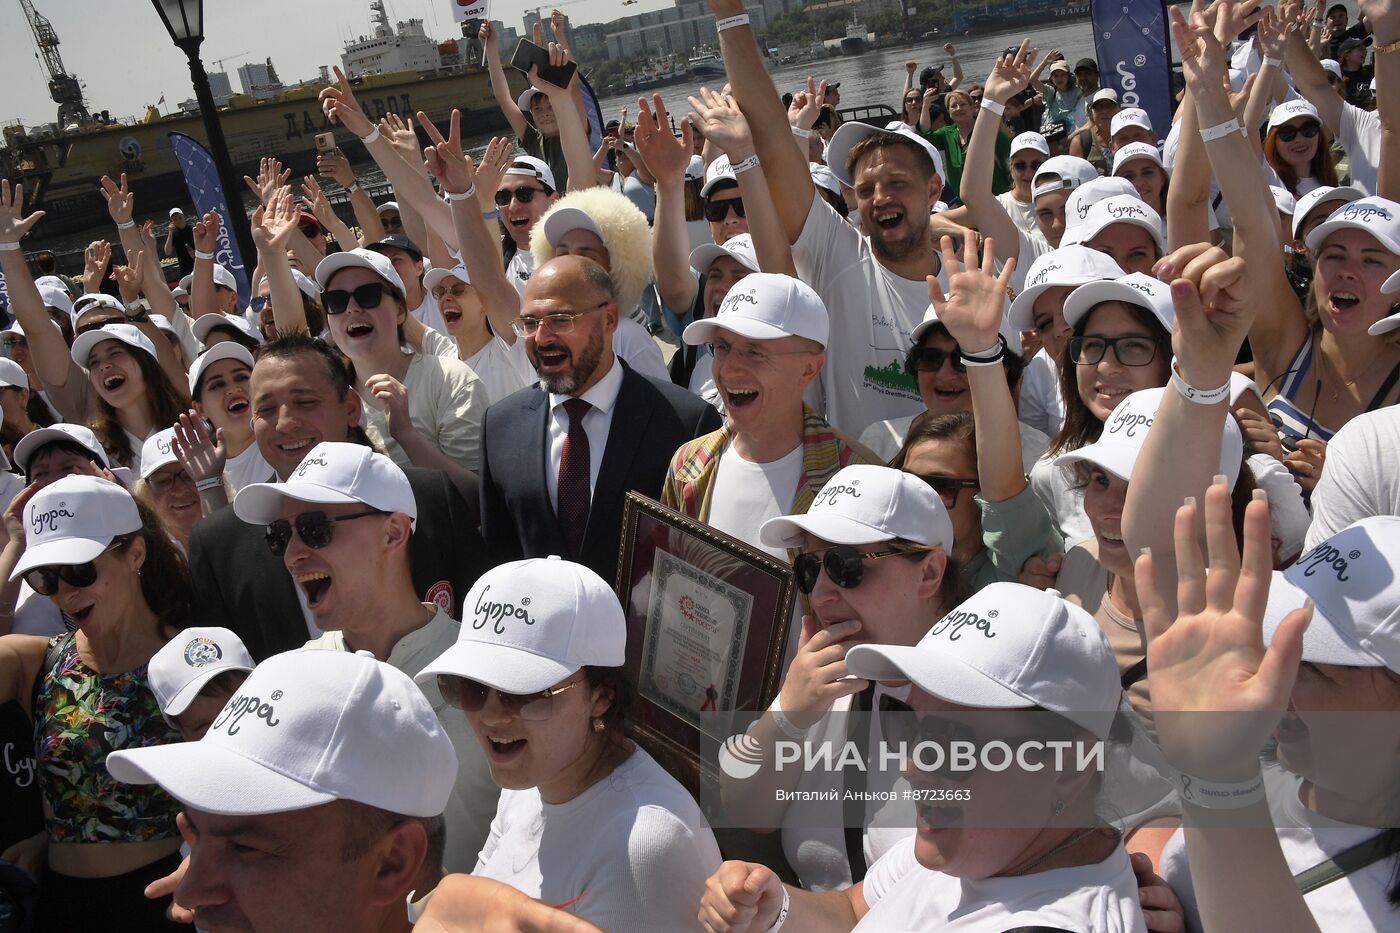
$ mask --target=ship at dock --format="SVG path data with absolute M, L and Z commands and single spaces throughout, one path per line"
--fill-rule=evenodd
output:
M 1066 22 L 1089 17 L 1091 13 L 1089 0 L 1003 0 L 1003 2 L 962 3 L 952 11 L 951 31 L 957 35 L 993 33 L 1033 26 Z
M 4 126 L 0 158 L 0 175 L 25 184 L 29 206 L 48 212 L 34 233 L 41 238 L 84 230 L 106 221 L 107 211 L 96 184 L 101 176 L 125 173 L 140 205 L 188 205 L 189 196 L 167 134 L 177 131 L 207 143 L 202 116 L 195 105 L 165 116 L 151 106 L 142 120 L 118 121 L 89 111 L 77 79 L 63 69 L 53 29 L 28 0 L 21 0 L 49 70 L 51 95 L 59 106 L 57 122 L 38 127 Z M 347 43 L 340 60 L 363 110 L 373 120 L 394 112 L 406 116 L 423 110 L 438 125 L 446 124 L 453 109 L 461 110 L 463 137 L 481 136 L 506 129 L 505 118 L 496 104 L 474 40 L 452 39 L 440 43 L 428 36 L 420 19 L 401 21 L 391 28 L 382 0 L 371 0 L 371 34 Z M 275 156 L 297 175 L 314 172 L 317 134 L 331 133 L 354 162 L 368 158 L 361 144 L 344 127 L 330 125 L 321 110 L 317 94 L 334 79 L 323 66 L 317 79 L 288 88 L 275 81 L 253 88 L 251 93 L 221 95 L 219 116 L 236 173 L 256 176 L 260 159 Z M 512 97 L 525 88 L 525 77 L 509 71 Z

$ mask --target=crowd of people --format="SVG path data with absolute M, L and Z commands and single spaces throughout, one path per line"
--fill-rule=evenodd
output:
M 843 119 L 835 85 L 776 88 L 741 0 L 710 0 L 728 79 L 723 89 L 696 88 L 684 115 L 644 98 L 593 147 L 578 79 L 511 92 L 489 23 L 480 31 L 496 100 L 513 133 L 468 156 L 456 112 L 444 127 L 420 113 L 368 118 L 343 74 L 319 96 L 326 118 L 356 136 L 394 191 L 376 205 L 338 149 L 297 184 L 274 158 L 258 167 L 249 305 L 215 252 L 223 217 L 171 211 L 163 245 L 123 177 L 100 182 L 120 244 L 94 241 L 80 282 L 27 262 L 25 190 L 0 180 L 0 263 L 13 315 L 0 361 L 0 747 L 0 930 L 627 930 L 1346 931 L 1400 926 L 1400 407 L 1400 6 L 1385 0 L 1328 8 L 1200 0 L 1170 13 L 1183 79 L 1167 127 L 1100 84 L 1100 65 L 1018 43 L 973 84 L 950 45 L 952 75 L 910 61 L 896 119 L 884 125 Z M 775 696 L 736 736 L 754 767 L 715 770 L 709 796 L 638 730 L 637 631 L 622 607 L 623 511 L 637 492 L 790 568 L 794 598 Z M 1012 743 L 1049 723 L 1056 737 L 1109 746 L 1122 767 L 957 775 L 904 759 L 854 799 L 819 768 L 781 768 L 783 746 L 850 742 L 866 756 L 898 735 Z M 574 61 L 556 15 L 551 65 Z M 344 190 L 353 224 L 326 193 Z

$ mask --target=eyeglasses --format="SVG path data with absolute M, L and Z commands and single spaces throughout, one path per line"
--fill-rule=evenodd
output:
M 60 581 L 77 588 L 85 588 L 91 586 L 97 579 L 97 570 L 94 560 L 79 564 L 43 566 L 30 569 L 21 576 L 24 582 L 39 595 L 52 596 L 57 593 Z M 122 536 L 113 540 L 98 556 L 126 543 L 131 536 Z
M 1036 160 L 1034 161 L 1016 161 L 1012 163 L 1012 168 L 1017 172 L 1033 172 L 1038 170 L 1043 164 L 1045 160 Z
M 331 544 L 333 525 L 338 522 L 376 515 L 390 514 L 379 510 L 368 510 L 332 517 L 321 511 L 311 511 L 298 514 L 293 522 L 286 519 L 275 520 L 266 526 L 265 539 L 271 553 L 277 557 L 283 556 L 292 536 L 293 529 L 304 544 L 315 551 Z
M 261 313 L 267 307 L 271 306 L 272 302 L 271 295 L 267 296 L 255 296 L 251 299 L 250 304 L 251 310 L 255 313 Z
M 498 701 L 509 715 L 530 721 L 541 721 L 549 719 L 553 710 L 553 698 L 569 689 L 585 684 L 581 679 L 557 687 L 526 695 L 511 694 L 495 690 Z M 496 689 L 470 679 L 449 675 L 438 675 L 438 687 L 445 700 L 453 706 L 466 712 L 476 713 L 484 708 L 489 694 Z
M 1310 139 L 1316 138 L 1320 130 L 1320 124 L 1316 121 L 1308 121 L 1298 126 L 1286 125 L 1277 128 L 1277 138 L 1281 141 L 1287 143 L 1294 141 L 1300 134 L 1303 138 Z
M 934 347 L 925 346 L 912 348 L 906 356 L 905 369 L 907 374 L 913 375 L 919 372 L 937 372 L 942 369 L 945 362 L 950 362 L 955 373 L 965 374 L 967 370 L 958 350 L 949 351 Z
M 806 354 L 813 352 L 807 349 L 780 351 L 767 350 L 752 346 L 738 349 L 723 341 L 716 341 L 706 345 L 717 362 L 722 363 L 732 354 L 751 367 L 762 367 L 773 363 L 775 357 L 780 356 Z
M 564 311 L 554 312 L 541 316 L 521 316 L 512 322 L 512 327 L 520 336 L 531 336 L 537 333 L 542 325 L 547 325 L 552 333 L 565 334 L 572 332 L 575 328 L 576 319 L 599 308 L 606 306 L 609 302 L 601 302 L 591 308 L 580 311 Z
M 458 281 L 450 286 L 440 285 L 432 289 L 431 293 L 434 299 L 439 301 L 444 297 L 450 295 L 455 298 L 459 298 L 464 295 L 470 286 L 466 283 Z
M 537 194 L 548 194 L 545 189 L 526 185 L 513 189 L 498 189 L 494 195 L 494 201 L 498 206 L 503 207 L 508 206 L 513 198 L 523 204 L 530 204 Z
M 361 309 L 371 310 L 379 306 L 385 293 L 385 285 L 378 283 L 368 283 L 357 287 L 350 291 L 340 289 L 323 292 L 323 302 L 327 314 L 337 315 L 345 312 L 352 298 Z
M 1144 366 L 1150 364 L 1157 354 L 1158 342 L 1150 337 L 1128 336 L 1111 338 L 1074 336 L 1069 340 L 1068 349 L 1071 360 L 1078 365 L 1095 365 L 1102 361 L 1111 347 L 1118 362 L 1126 366 Z
M 935 475 L 913 474 L 930 486 L 940 497 L 946 509 L 953 509 L 956 505 L 962 489 L 980 489 L 980 481 L 975 478 L 963 478 Z
M 719 222 L 725 219 L 731 209 L 740 218 L 746 218 L 746 209 L 741 197 L 731 199 L 712 201 L 707 199 L 703 203 L 703 212 L 706 220 L 712 222 Z
M 904 102 L 906 106 L 913 104 L 919 104 L 921 101 L 921 97 L 917 96 L 912 96 L 907 98 L 906 98 Z
M 824 568 L 831 581 L 843 589 L 854 589 L 862 583 L 864 574 L 864 559 L 876 560 L 891 556 L 924 552 L 932 549 L 925 547 L 906 547 L 873 552 L 860 552 L 850 545 L 838 545 L 827 549 L 822 555 L 810 552 L 804 552 L 797 555 L 793 564 L 795 582 L 802 593 L 810 595 L 814 590 L 820 571 Z
M 147 479 L 147 484 L 154 493 L 162 496 L 170 492 L 179 481 L 193 488 L 195 483 L 185 470 L 181 469 L 171 473 L 157 472 Z

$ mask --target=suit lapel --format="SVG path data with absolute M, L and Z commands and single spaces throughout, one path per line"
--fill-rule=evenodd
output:
M 620 519 L 624 495 L 630 484 L 633 462 L 651 419 L 651 411 L 647 408 L 642 377 L 618 360 L 618 364 L 623 366 L 623 380 L 611 419 L 606 447 L 593 493 L 588 522 L 582 547 L 585 552 L 603 529 L 613 530 Z

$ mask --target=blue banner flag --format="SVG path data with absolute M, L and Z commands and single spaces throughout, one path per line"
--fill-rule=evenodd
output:
M 595 152 L 602 146 L 604 123 L 596 95 L 588 80 L 579 72 L 579 80 L 588 120 L 589 141 L 591 150 Z
M 0 315 L 8 317 L 9 296 L 4 273 L 0 273 Z
M 1166 3 L 1161 0 L 1092 0 L 1091 7 L 1097 61 L 1100 65 L 1100 85 L 1117 89 L 1122 107 L 1139 107 L 1147 111 L 1154 130 L 1163 139 L 1171 125 L 1172 106 L 1171 43 Z
M 181 133 L 171 132 L 168 136 L 199 218 L 210 211 L 217 211 L 221 219 L 221 226 L 215 248 L 215 261 L 224 266 L 232 273 L 238 285 L 240 306 L 247 308 L 251 299 L 249 278 L 236 238 L 232 235 L 228 202 L 219 180 L 217 170 L 211 155 L 201 142 Z

